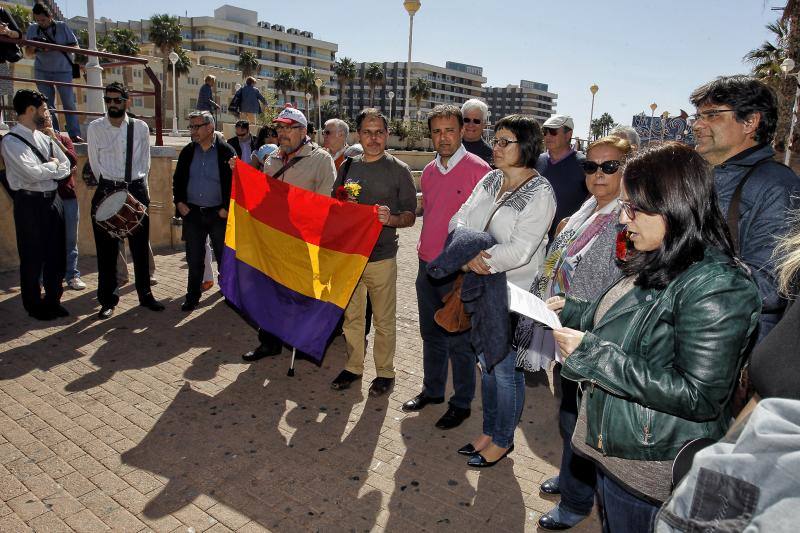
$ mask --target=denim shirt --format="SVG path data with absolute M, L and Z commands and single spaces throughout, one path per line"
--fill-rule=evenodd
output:
M 56 44 L 68 46 L 77 44 L 77 39 L 72 30 L 68 27 L 66 23 L 59 21 L 53 21 L 51 25 L 44 29 L 34 22 L 28 27 L 25 38 L 31 40 L 52 41 Z M 71 72 L 72 68 L 64 53 L 60 51 L 45 51 L 42 49 L 37 49 L 35 61 L 34 66 L 36 71 L 55 72 Z M 42 37 L 45 33 L 47 38 Z

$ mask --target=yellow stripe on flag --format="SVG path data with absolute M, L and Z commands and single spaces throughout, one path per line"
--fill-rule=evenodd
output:
M 345 308 L 367 262 L 367 257 L 357 254 L 348 254 L 319 247 L 268 226 L 251 216 L 247 210 L 231 201 L 226 232 L 225 245 L 235 251 L 237 259 L 257 269 L 278 283 L 300 294 Z

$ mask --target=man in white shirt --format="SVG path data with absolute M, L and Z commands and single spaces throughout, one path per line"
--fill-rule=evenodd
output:
M 19 121 L 3 139 L 2 150 L 9 186 L 14 192 L 14 215 L 17 245 L 20 261 L 20 281 L 23 306 L 30 316 L 39 320 L 49 320 L 70 315 L 60 303 L 66 260 L 65 231 L 62 205 L 57 193 L 57 181 L 70 175 L 70 163 L 63 151 L 37 128 L 43 124 L 48 111 L 46 97 L 38 91 L 24 89 L 17 92 L 13 99 L 13 105 Z M 42 300 L 40 278 L 43 282 L 45 295 Z
M 106 85 L 104 98 L 107 108 L 107 115 L 90 123 L 87 131 L 89 160 L 92 171 L 98 178 L 98 187 L 92 201 L 93 210 L 109 194 L 119 190 L 127 190 L 133 197 L 146 206 L 150 204 L 147 182 L 150 165 L 149 127 L 143 121 L 130 117 L 126 112 L 128 97 L 127 89 L 119 81 Z M 110 318 L 119 300 L 117 277 L 117 257 L 120 241 L 93 220 L 93 229 L 97 251 L 98 269 L 98 300 L 101 306 L 98 319 Z M 149 251 L 149 215 L 145 214 L 142 224 L 127 237 L 134 265 L 135 283 L 140 305 L 154 311 L 162 311 L 165 307 L 154 299 L 151 289 L 148 259 Z M 128 177 L 126 175 L 128 126 L 133 123 L 133 136 L 131 166 Z

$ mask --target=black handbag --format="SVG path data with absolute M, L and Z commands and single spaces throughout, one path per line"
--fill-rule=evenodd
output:
M 241 88 L 235 94 L 230 103 L 228 107 L 228 112 L 238 117 L 241 103 Z

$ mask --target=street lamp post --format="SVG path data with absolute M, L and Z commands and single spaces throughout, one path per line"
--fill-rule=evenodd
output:
M 304 96 L 305 97 L 305 101 L 306 119 L 310 119 L 309 101 L 310 101 L 312 95 L 310 93 L 306 92 Z
M 649 124 L 648 145 L 652 142 L 652 131 L 654 115 L 655 111 L 658 107 L 656 103 L 654 102 L 649 106 L 651 110 L 651 120 Z
M 593 110 L 594 106 L 595 96 L 599 89 L 599 88 L 596 84 L 592 84 L 589 89 L 592 95 L 591 109 L 590 112 L 589 130 L 587 136 L 587 143 L 591 136 L 591 128 L 593 117 Z
M 178 128 L 177 103 L 177 89 L 176 68 L 176 64 L 179 59 L 178 54 L 173 50 L 168 57 L 172 65 L 173 100 L 173 119 L 172 136 L 179 136 Z
M 392 118 L 392 103 L 394 96 L 395 98 L 395 94 L 393 91 L 389 91 L 387 95 L 389 100 L 389 121 L 391 124 Z
M 404 117 L 403 119 L 406 123 L 410 121 L 409 111 L 410 105 L 410 87 L 412 48 L 413 22 L 414 15 L 421 7 L 421 0 L 405 0 L 403 3 L 404 7 L 408 13 L 410 21 L 409 26 L 408 51 L 408 56 L 406 68 L 405 100 L 404 105 Z
M 89 56 L 86 67 L 87 85 L 99 86 L 103 86 L 102 75 L 103 69 L 99 63 L 99 58 L 96 56 Z M 87 16 L 88 28 L 89 50 L 97 51 L 97 41 L 95 25 L 94 6 L 94 0 L 87 0 Z M 104 113 L 105 109 L 102 97 L 104 92 L 101 90 L 88 90 L 87 97 L 88 111 Z M 90 115 L 89 120 L 94 119 Z
M 789 132 L 786 141 L 784 164 L 788 166 L 791 158 L 791 148 L 794 130 L 797 121 L 798 103 L 800 96 L 800 72 L 791 74 L 792 77 L 795 78 L 797 87 L 793 105 Z M 794 69 L 795 63 L 791 58 L 787 58 L 781 63 L 780 68 L 783 73 L 787 76 Z
M 321 87 L 323 83 L 322 78 L 315 78 L 314 83 L 316 87 L 317 93 L 317 98 L 318 118 L 317 139 L 317 143 L 321 145 L 321 133 L 322 129 L 321 114 Z

